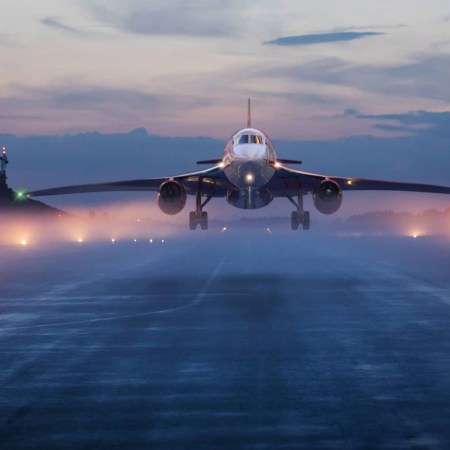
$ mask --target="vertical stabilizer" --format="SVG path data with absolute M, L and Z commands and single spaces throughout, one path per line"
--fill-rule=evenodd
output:
M 251 101 L 249 97 L 248 100 L 248 113 L 247 124 L 247 128 L 251 128 Z

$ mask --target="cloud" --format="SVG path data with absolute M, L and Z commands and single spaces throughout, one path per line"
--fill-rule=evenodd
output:
M 299 46 L 321 44 L 326 43 L 343 42 L 356 40 L 371 36 L 383 35 L 385 33 L 379 32 L 354 32 L 334 32 L 318 34 L 311 34 L 292 36 L 278 38 L 264 43 L 266 45 L 291 46 Z
M 148 35 L 179 35 L 212 37 L 229 36 L 235 32 L 237 23 L 235 12 L 243 9 L 237 0 L 232 0 L 225 2 L 218 0 L 199 0 L 187 2 L 178 0 L 168 0 L 164 2 L 133 0 L 126 2 L 111 0 L 107 2 L 100 0 L 88 0 L 83 2 L 95 19 L 109 24 L 123 31 L 135 34 Z
M 386 131 L 399 131 L 411 134 L 439 137 L 450 137 L 450 112 L 433 112 L 421 110 L 395 114 L 381 114 L 377 115 L 363 114 L 354 111 L 353 116 L 358 119 L 366 120 L 383 121 L 392 122 L 391 124 L 381 123 L 376 123 L 373 127 Z
M 124 127 L 136 128 L 144 125 L 170 131 L 181 123 L 189 116 L 211 106 L 212 99 L 204 99 L 189 95 L 165 94 L 130 88 L 124 88 L 112 86 L 84 85 L 75 81 L 54 82 L 44 86 L 32 87 L 21 85 L 10 86 L 8 95 L 0 96 L 0 111 L 4 111 L 4 117 L 0 117 L 0 130 L 17 132 L 21 133 L 25 130 L 39 133 L 54 129 L 64 133 L 98 129 L 107 130 L 120 130 Z
M 88 86 L 78 85 L 74 83 L 63 83 L 57 86 L 47 87 L 29 88 L 22 86 L 17 87 L 17 91 L 21 94 L 0 98 L 0 106 L 4 108 L 24 108 L 30 106 L 37 106 L 62 110 L 74 110 L 78 111 L 107 109 L 113 107 L 117 109 L 125 108 L 142 108 L 160 104 L 164 101 L 163 97 L 145 92 L 131 89 L 121 88 L 112 88 L 97 86 Z
M 72 34 L 81 34 L 80 30 L 64 24 L 59 17 L 46 17 L 42 19 L 41 18 L 41 23 L 46 26 L 52 28 Z
M 283 79 L 284 78 L 340 86 L 345 86 L 363 91 L 384 95 L 399 97 L 411 97 L 424 98 L 442 101 L 450 101 L 450 56 L 446 54 L 415 54 L 412 62 L 386 66 L 379 65 L 350 63 L 338 58 L 325 58 L 295 66 L 270 68 L 261 70 L 260 75 Z

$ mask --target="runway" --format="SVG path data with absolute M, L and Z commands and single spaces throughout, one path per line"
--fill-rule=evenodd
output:
M 0 449 L 7 449 L 189 449 L 355 449 L 364 448 L 405 449 L 450 449 L 450 239 L 434 238 L 334 236 L 299 232 L 270 234 L 260 231 L 199 232 L 150 241 L 127 242 L 65 243 L 44 247 L 1 247 L 0 328 Z

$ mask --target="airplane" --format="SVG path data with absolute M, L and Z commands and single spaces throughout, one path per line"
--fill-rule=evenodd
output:
M 301 161 L 277 158 L 274 147 L 267 134 L 251 125 L 251 103 L 248 99 L 248 109 L 247 126 L 233 134 L 226 143 L 223 156 L 219 159 L 197 161 L 198 164 L 214 165 L 208 169 L 185 174 L 160 178 L 142 179 L 67 186 L 40 190 L 27 193 L 28 197 L 113 191 L 157 191 L 157 205 L 165 214 L 172 215 L 180 213 L 185 207 L 188 194 L 196 197 L 196 208 L 189 216 L 189 226 L 191 230 L 196 230 L 199 224 L 202 230 L 208 229 L 208 215 L 204 208 L 213 197 L 225 198 L 230 205 L 244 209 L 257 209 L 267 206 L 276 198 L 285 198 L 294 205 L 295 209 L 291 215 L 291 228 L 296 231 L 301 224 L 304 230 L 310 229 L 310 212 L 304 210 L 303 200 L 306 195 L 311 195 L 316 209 L 322 214 L 332 214 L 338 211 L 342 205 L 343 191 L 376 190 L 403 191 L 450 194 L 450 187 L 425 184 L 396 182 L 370 179 L 338 177 L 297 170 L 286 164 L 301 164 Z

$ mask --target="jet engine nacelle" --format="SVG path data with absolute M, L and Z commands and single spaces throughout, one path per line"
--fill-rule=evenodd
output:
M 342 202 L 342 191 L 338 183 L 330 179 L 325 179 L 327 180 L 322 181 L 316 189 L 313 194 L 313 199 L 316 209 L 320 212 L 324 214 L 332 214 L 338 211 L 341 206 Z
M 164 213 L 169 215 L 173 215 L 177 214 L 182 211 L 186 203 L 186 192 L 184 188 L 181 184 L 174 180 L 169 180 L 161 184 L 158 194 L 157 201 L 159 207 Z

